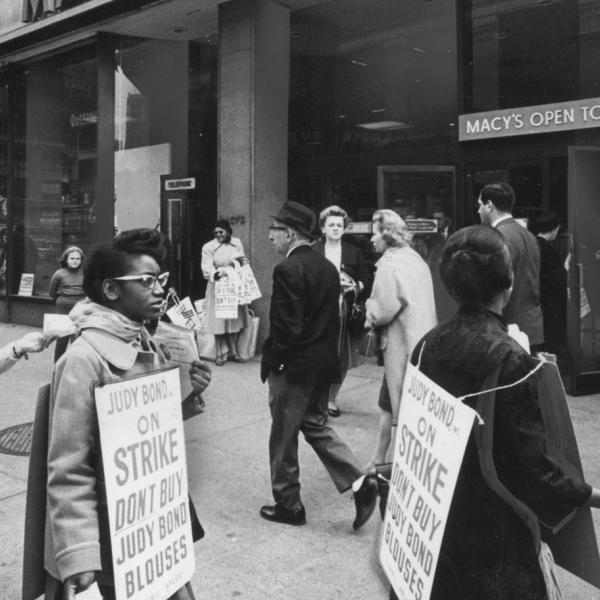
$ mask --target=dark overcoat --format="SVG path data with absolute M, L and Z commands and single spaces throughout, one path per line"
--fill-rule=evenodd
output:
M 503 311 L 503 315 L 509 323 L 516 323 L 522 331 L 528 335 L 530 345 L 538 345 L 544 341 L 542 312 L 540 303 L 539 292 L 540 255 L 535 236 L 511 217 L 500 222 L 496 227 L 503 236 L 509 247 L 514 276 L 513 290 L 509 300 Z
M 284 261 L 275 266 L 273 273 L 273 283 L 270 313 L 270 332 L 262 347 L 261 378 L 264 383 L 270 372 L 285 373 L 289 384 L 305 383 L 309 377 L 311 382 L 339 382 L 340 373 L 337 349 L 338 345 L 339 321 L 338 317 L 340 286 L 339 274 L 331 262 L 316 252 L 308 244 L 294 248 Z
M 472 432 L 467 446 L 450 509 L 431 600 L 495 600 L 509 598 L 524 600 L 544 600 L 545 588 L 531 532 L 522 520 L 486 483 Z M 580 480 L 575 481 L 566 476 L 546 447 L 544 423 L 540 409 L 536 377 L 530 377 L 523 383 L 497 392 L 494 412 L 493 457 L 499 479 L 513 495 L 526 504 L 544 525 L 555 526 L 575 509 L 587 501 L 591 493 L 591 487 Z M 454 317 L 426 334 L 413 353 L 412 362 L 416 365 L 422 348 L 420 371 L 457 398 L 481 390 L 485 380 L 501 364 L 497 385 L 512 384 L 528 374 L 536 364 L 533 358 L 508 336 L 506 322 L 499 315 L 478 307 L 462 306 Z M 475 409 L 477 397 L 464 400 Z
M 567 288 L 567 272 L 558 252 L 548 240 L 538 236 L 537 240 L 540 251 L 540 299 L 543 316 L 545 346 L 548 351 L 557 353 L 566 342 Z

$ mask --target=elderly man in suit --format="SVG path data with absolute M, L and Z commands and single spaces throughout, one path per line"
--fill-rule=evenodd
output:
M 353 529 L 359 529 L 373 513 L 377 496 L 377 483 L 371 476 L 366 476 L 354 455 L 328 424 L 328 394 L 331 383 L 339 380 L 340 373 L 337 349 L 339 324 L 338 309 L 340 286 L 339 274 L 333 264 L 312 249 L 310 245 L 316 225 L 316 215 L 305 206 L 291 201 L 285 203 L 270 227 L 269 238 L 278 253 L 286 258 L 274 268 L 270 318 L 270 334 L 262 348 L 261 377 L 263 382 L 268 380 L 269 400 L 272 422 L 269 444 L 272 489 L 275 505 L 262 507 L 259 514 L 267 520 L 296 525 L 305 524 L 305 510 L 300 498 L 298 451 L 298 436 L 301 431 L 324 465 L 340 493 L 352 488 L 356 507 Z
M 544 342 L 543 319 L 540 301 L 540 252 L 535 236 L 512 217 L 515 195 L 513 188 L 506 181 L 485 185 L 478 198 L 478 213 L 482 223 L 496 228 L 503 236 L 509 248 L 513 270 L 513 288 L 509 301 L 504 308 L 503 315 L 509 323 L 516 323 L 521 331 L 527 334 L 531 347 L 538 346 Z

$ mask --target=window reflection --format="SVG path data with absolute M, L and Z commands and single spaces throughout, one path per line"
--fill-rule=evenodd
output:
M 21 288 L 21 294 L 48 295 L 49 280 L 58 267 L 58 260 L 65 247 L 76 245 L 86 250 L 90 246 L 95 219 L 97 131 L 97 68 L 94 48 L 90 47 L 31 64 L 16 78 L 14 161 L 10 222 L 12 227 L 8 254 L 10 262 L 8 287 L 9 293 L 19 293 L 21 282 L 27 281 L 31 284 L 28 289 Z

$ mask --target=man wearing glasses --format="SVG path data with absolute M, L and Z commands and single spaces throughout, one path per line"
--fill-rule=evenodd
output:
M 270 313 L 270 334 L 262 348 L 261 379 L 269 384 L 269 403 L 272 419 L 269 447 L 272 489 L 275 505 L 260 508 L 260 515 L 267 520 L 294 525 L 302 525 L 306 522 L 305 510 L 300 498 L 298 451 L 298 437 L 300 430 L 323 463 L 340 493 L 353 488 L 356 512 L 353 528 L 358 529 L 368 520 L 374 509 L 377 496 L 377 484 L 371 477 L 366 477 L 355 456 L 327 423 L 329 386 L 340 377 L 337 347 L 338 329 L 339 274 L 333 264 L 312 249 L 310 245 L 316 225 L 316 216 L 309 208 L 294 202 L 286 202 L 270 226 L 269 238 L 277 252 L 285 256 L 285 260 L 276 266 L 273 272 L 273 288 Z

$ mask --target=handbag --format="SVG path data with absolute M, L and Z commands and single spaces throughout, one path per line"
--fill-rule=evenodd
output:
M 348 313 L 347 321 L 348 323 L 348 330 L 351 335 L 356 335 L 361 333 L 364 329 L 366 317 L 366 308 L 364 302 L 354 301 L 350 307 Z
M 238 354 L 241 359 L 247 360 L 255 356 L 260 319 L 256 316 L 252 310 L 248 310 L 248 323 L 246 327 L 239 332 L 236 345 Z

